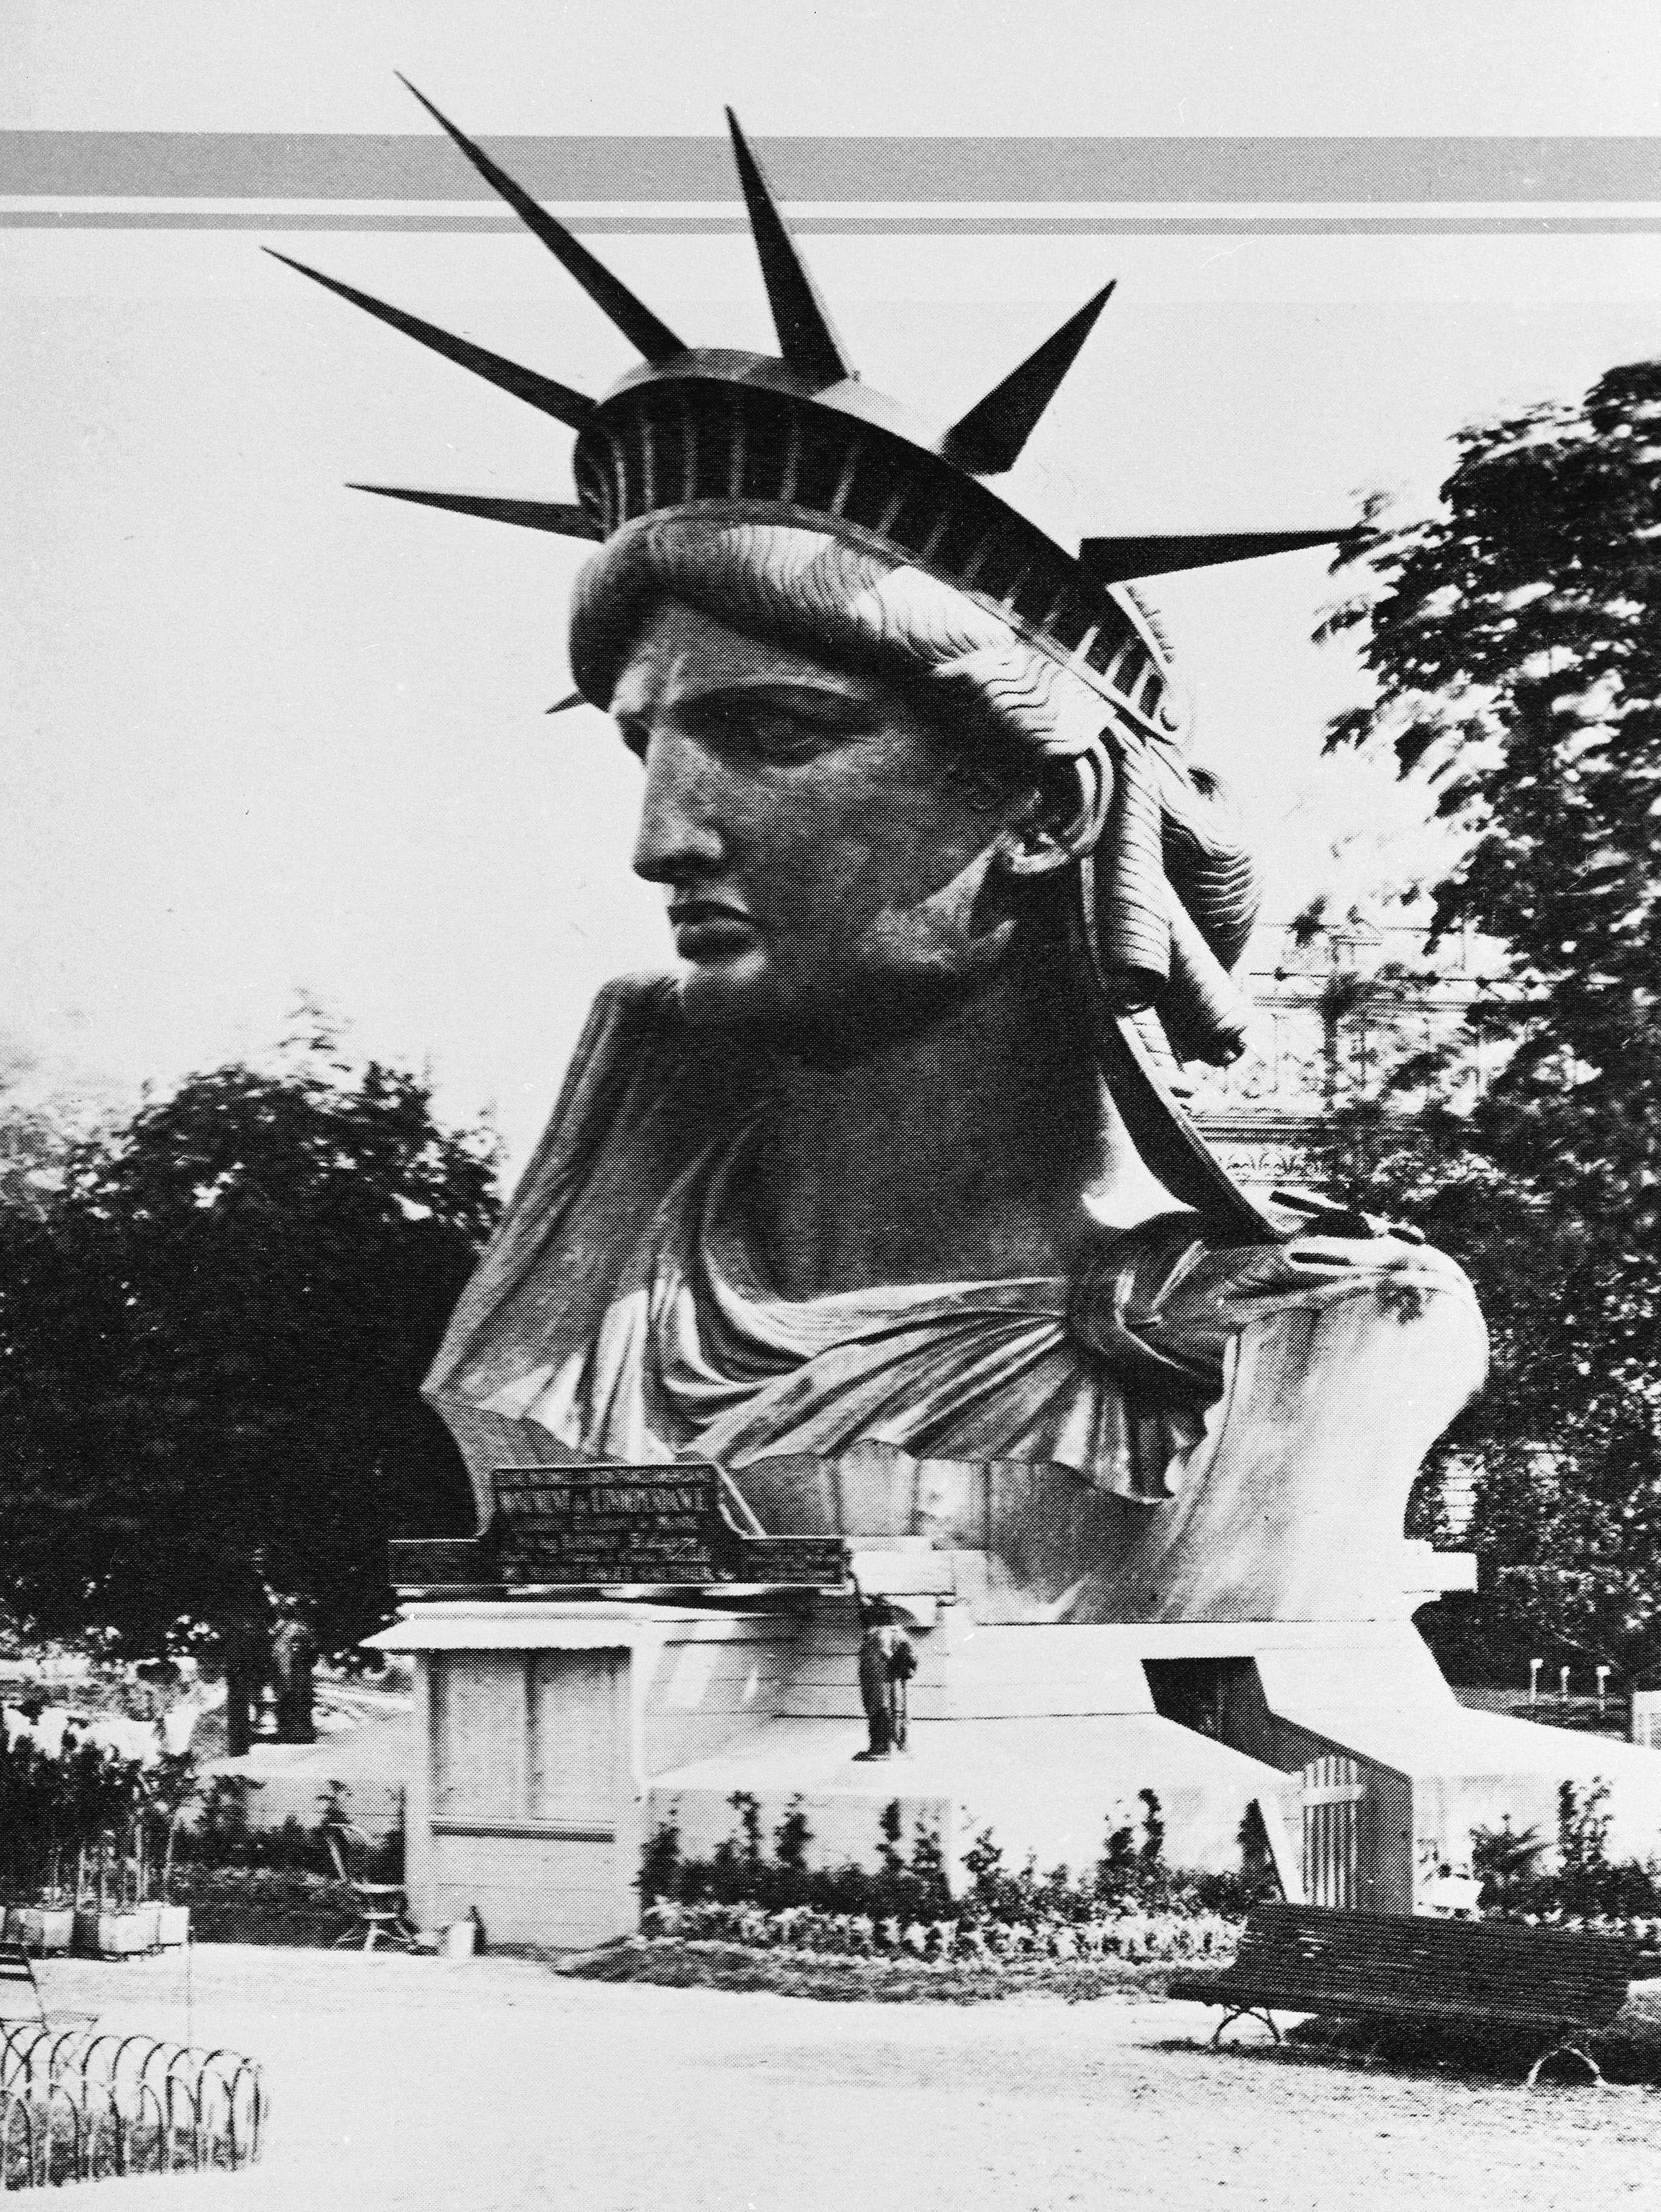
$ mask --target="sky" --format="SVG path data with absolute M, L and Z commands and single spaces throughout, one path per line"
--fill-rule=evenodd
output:
M 343 488 L 353 477 L 567 497 L 571 434 L 305 284 L 258 250 L 270 243 L 584 389 L 599 392 L 630 365 L 628 349 L 532 240 L 490 228 L 462 172 L 431 201 L 392 203 L 371 158 L 354 200 L 120 185 L 118 138 L 35 139 L 16 134 L 180 132 L 186 161 L 251 133 L 432 134 L 392 72 L 401 68 L 477 136 L 712 137 L 730 99 L 756 137 L 1267 138 L 1308 135 L 1651 138 L 1661 37 L 1652 10 L 1580 0 L 1569 48 L 1542 8 L 983 5 L 508 7 L 0 5 L 0 274 L 5 577 L 0 614 L 0 1058 L 23 1097 L 70 1094 L 118 1106 L 191 1070 L 271 1049 L 302 993 L 333 1011 L 356 1049 L 430 1070 L 449 1119 L 493 1115 L 511 1172 L 535 1140 L 592 993 L 610 975 L 669 960 L 660 897 L 627 867 L 639 773 L 599 714 L 545 714 L 568 688 L 563 615 L 577 551 L 531 534 L 371 501 Z M 1100 487 L 1104 531 L 1278 528 L 1347 521 L 1375 486 L 1420 509 L 1435 496 L 1459 424 L 1562 394 L 1661 343 L 1661 161 L 1610 147 L 1603 198 L 1428 206 L 1404 157 L 1396 196 L 1261 204 L 1212 161 L 1205 201 L 1021 206 L 800 199 L 806 252 L 867 380 L 949 420 L 1110 276 L 1118 290 L 1033 447 Z M 1269 870 L 1270 914 L 1288 915 L 1323 886 L 1404 883 L 1433 857 L 1419 799 L 1375 763 L 1322 758 L 1325 721 L 1359 695 L 1353 656 L 1310 641 L 1331 581 L 1313 554 L 1162 582 L 1154 592 L 1198 706 L 1198 751 L 1235 784 Z M 616 180 L 571 211 L 625 279 L 690 338 L 771 350 L 759 277 L 729 203 L 630 201 Z

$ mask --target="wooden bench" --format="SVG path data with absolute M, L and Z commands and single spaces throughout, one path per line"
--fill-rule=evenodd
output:
M 1494 1922 L 1449 1920 L 1270 1903 L 1251 1910 L 1234 1964 L 1216 1972 L 1177 1974 L 1168 1985 L 1170 1995 L 1228 2008 L 1212 2038 L 1214 2046 L 1234 2019 L 1262 2018 L 1278 2043 L 1275 2009 L 1356 2018 L 1473 2022 L 1536 2030 L 1550 2039 L 1526 2077 L 1532 2087 L 1548 2058 L 1573 2054 L 1602 2080 L 1586 2041 L 1621 2011 L 1637 1966 L 1640 1945 L 1633 1940 Z

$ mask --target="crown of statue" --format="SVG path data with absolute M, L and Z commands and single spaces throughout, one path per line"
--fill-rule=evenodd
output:
M 779 357 L 688 345 L 412 85 L 407 87 L 472 165 L 641 354 L 643 361 L 597 401 L 282 254 L 275 257 L 424 345 L 575 429 L 575 502 L 558 503 L 366 483 L 353 489 L 579 538 L 602 540 L 636 518 L 693 508 L 765 512 L 868 541 L 972 595 L 1110 700 L 1121 722 L 1167 744 L 1180 719 L 1166 694 L 1165 665 L 1134 601 L 1112 587 L 1141 578 L 1338 542 L 1347 529 L 1153 537 L 1088 536 L 1050 517 L 1047 486 L 1021 480 L 1022 451 L 1115 289 L 1110 283 L 965 414 L 940 432 L 860 380 L 738 120 L 727 111 L 737 166 L 781 349 Z

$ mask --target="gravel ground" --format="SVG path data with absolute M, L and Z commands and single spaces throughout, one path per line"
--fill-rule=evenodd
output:
M 829 2212 L 890 2204 L 918 2212 L 1043 2212 L 1071 2205 L 1184 2212 L 1188 2207 L 1392 2207 L 1392 2212 L 1605 2207 L 1653 2202 L 1661 2151 L 1661 2093 L 1641 2087 L 1546 2090 L 1359 2069 L 1317 2057 L 1198 2049 L 1214 2015 L 1166 2000 L 1018 1998 L 987 2007 L 816 2004 L 773 1996 L 599 1984 L 557 1977 L 537 1961 L 491 1958 L 465 1962 L 222 1945 L 198 1948 L 191 1972 L 194 2040 L 226 2044 L 265 2062 L 275 2101 L 263 2165 L 238 2176 L 123 2180 L 113 2202 L 131 2208 L 320 2208 L 320 2212 L 503 2212 L 566 2204 L 589 2212 Z M 46 1966 L 49 2003 L 99 2008 L 104 2024 L 185 2034 L 186 1972 L 172 1957 L 113 1966 L 67 1960 Z

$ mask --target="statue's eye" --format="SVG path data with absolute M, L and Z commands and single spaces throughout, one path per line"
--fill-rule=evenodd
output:
M 734 692 L 710 702 L 714 740 L 730 753 L 760 762 L 784 764 L 811 760 L 870 732 L 875 717 L 871 702 L 838 692 L 807 686 L 783 685 Z
M 809 762 L 875 732 L 884 722 L 880 704 L 871 700 L 813 686 L 737 686 L 680 697 L 661 715 L 619 714 L 615 721 L 624 744 L 640 759 L 646 760 L 654 729 L 660 727 L 734 765 L 789 765 Z
M 767 762 L 786 762 L 812 757 L 839 734 L 818 730 L 810 720 L 789 712 L 766 708 L 735 714 L 727 724 L 727 738 L 731 747 Z

